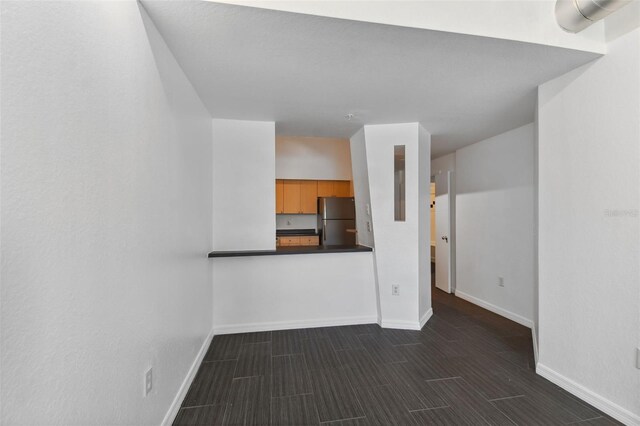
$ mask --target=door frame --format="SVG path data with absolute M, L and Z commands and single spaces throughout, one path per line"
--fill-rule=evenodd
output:
M 455 189 L 455 172 L 451 170 L 447 170 L 444 174 L 446 179 L 448 207 L 448 222 L 446 225 L 446 229 L 449 241 L 447 245 L 448 249 L 449 261 L 447 266 L 448 274 L 448 280 L 446 290 L 442 290 L 454 295 L 456 288 L 456 272 L 455 251 L 456 238 L 455 215 L 455 200 L 456 196 Z M 438 205 L 436 202 L 436 233 L 438 229 L 438 216 L 437 211 Z M 437 235 L 434 239 L 436 243 L 436 247 L 441 236 Z M 436 266 L 438 262 L 437 249 L 436 250 Z M 436 185 L 436 199 L 437 197 L 437 183 Z M 434 181 L 436 177 L 434 174 Z

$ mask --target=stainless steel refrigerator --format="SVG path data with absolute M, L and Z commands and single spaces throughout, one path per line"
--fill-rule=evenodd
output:
M 318 200 L 319 206 L 318 227 L 321 233 L 321 244 L 327 246 L 333 245 L 352 246 L 356 245 L 356 237 L 355 206 L 354 199 L 349 197 L 320 197 Z

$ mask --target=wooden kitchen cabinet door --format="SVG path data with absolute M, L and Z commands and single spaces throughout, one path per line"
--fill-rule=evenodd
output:
M 305 214 L 317 214 L 318 181 L 300 181 L 300 204 L 301 212 Z
M 301 203 L 300 205 L 301 197 L 301 188 L 300 181 L 294 180 L 283 180 L 283 213 L 292 214 L 297 214 L 301 213 Z
M 276 180 L 276 188 L 275 192 L 276 200 L 276 214 L 279 214 L 284 213 L 284 184 L 283 180 Z
M 334 192 L 336 197 L 349 197 L 350 195 L 350 182 L 348 181 L 334 181 Z
M 330 197 L 335 196 L 334 187 L 334 183 L 335 182 L 331 181 L 319 180 L 321 181 L 317 181 L 317 196 L 320 197 Z

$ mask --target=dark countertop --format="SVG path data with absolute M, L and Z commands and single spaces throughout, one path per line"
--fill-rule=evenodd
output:
M 282 230 L 276 230 L 276 236 L 314 236 L 318 235 L 317 231 L 314 229 L 284 229 Z
M 278 255 L 316 254 L 329 253 L 371 252 L 373 249 L 366 246 L 287 246 L 285 247 L 279 247 L 274 250 L 258 250 L 236 251 L 216 251 L 209 253 L 208 258 L 232 257 L 259 256 Z

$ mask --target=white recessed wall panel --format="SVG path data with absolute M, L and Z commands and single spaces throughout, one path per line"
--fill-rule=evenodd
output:
M 275 122 L 213 119 L 213 197 L 215 204 L 213 211 L 213 250 L 269 250 L 275 248 Z
M 479 142 L 459 150 L 455 154 L 456 180 L 456 294 L 471 301 L 527 326 L 532 326 L 534 298 L 534 227 L 533 210 L 534 124 L 529 124 L 516 129 Z M 501 276 L 504 286 L 498 284 Z
M 2 62 L 1 276 L 1 423 L 32 425 L 160 425 L 210 332 L 212 323 L 211 263 L 205 256 L 211 245 L 211 118 L 159 34 L 137 2 L 1 2 Z M 153 368 L 153 391 L 144 398 L 143 378 L 149 366 Z
M 640 190 L 640 30 L 637 29 L 609 43 L 606 57 L 542 85 L 539 89 L 538 113 L 539 207 L 539 371 L 627 424 L 640 424 L 640 370 L 635 368 L 636 349 L 640 344 Z

